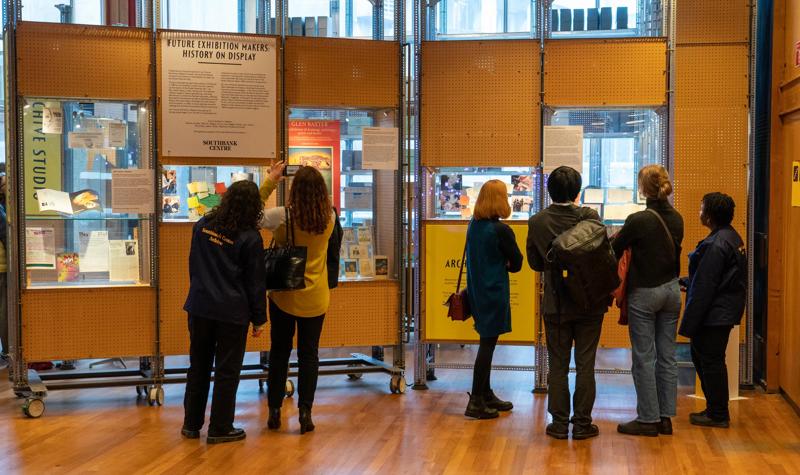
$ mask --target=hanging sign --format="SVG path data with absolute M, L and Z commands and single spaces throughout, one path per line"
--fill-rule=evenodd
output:
M 61 112 L 61 106 L 59 102 L 30 99 L 26 102 L 23 112 L 23 130 L 25 181 L 24 189 L 25 193 L 25 215 L 32 215 L 53 214 L 52 212 L 40 211 L 36 191 L 45 189 L 56 190 L 62 190 L 62 135 L 57 124 L 58 120 L 53 118 L 52 111 Z M 60 133 L 47 133 L 45 129 L 46 121 L 49 130 L 56 130 Z M 51 115 L 45 118 L 49 109 Z
M 164 156 L 201 157 L 272 158 L 277 157 L 277 43 L 275 38 L 177 34 L 164 33 L 161 39 L 162 81 L 161 87 L 163 144 L 162 148 Z
M 445 341 L 462 342 L 479 341 L 479 336 L 474 327 L 474 318 L 464 322 L 452 321 L 447 315 L 448 308 L 444 304 L 450 294 L 455 291 L 466 237 L 467 223 L 448 224 L 428 223 L 425 226 L 425 338 L 429 341 Z M 536 338 L 537 310 L 536 273 L 524 262 L 523 267 L 519 273 L 510 274 L 511 322 L 512 332 L 500 336 L 500 341 L 519 343 L 534 343 Z M 528 228 L 527 224 L 513 224 L 509 223 L 515 235 L 519 249 L 525 249 Z M 466 268 L 461 286 L 466 288 Z

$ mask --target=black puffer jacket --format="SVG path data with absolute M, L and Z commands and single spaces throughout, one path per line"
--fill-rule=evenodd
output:
M 738 325 L 743 315 L 746 300 L 747 278 L 747 261 L 742 238 L 732 227 L 728 226 L 714 231 L 705 239 L 699 243 L 696 249 L 689 256 L 689 276 L 686 305 L 679 333 L 691 339 L 702 326 L 719 326 Z

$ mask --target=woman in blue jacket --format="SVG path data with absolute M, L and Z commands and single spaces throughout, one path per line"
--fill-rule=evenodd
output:
M 265 269 L 263 263 L 263 241 L 258 229 L 264 211 L 256 183 L 248 181 L 239 181 L 230 186 L 222 197 L 221 204 L 194 224 L 189 261 L 190 289 L 184 308 L 188 315 L 190 343 L 190 362 L 184 399 L 185 415 L 182 433 L 185 438 L 197 439 L 204 422 L 212 369 L 214 373 L 214 385 L 207 441 L 211 444 L 245 439 L 245 431 L 233 426 L 236 396 L 249 328 L 251 324 L 253 337 L 259 337 L 267 320 L 266 309 Z
M 500 335 L 511 331 L 509 272 L 515 273 L 521 270 L 523 257 L 519 249 L 512 229 L 499 220 L 511 216 L 511 211 L 507 198 L 507 185 L 500 180 L 490 180 L 482 186 L 475 206 L 473 218 L 467 231 L 466 258 L 468 299 L 475 322 L 475 328 L 480 337 L 480 343 L 474 366 L 472 390 L 465 415 L 472 418 L 485 419 L 498 417 L 498 411 L 509 411 L 514 407 L 511 402 L 501 400 L 493 393 L 490 383 L 490 375 L 493 353 Z
M 720 193 L 711 193 L 704 196 L 701 206 L 700 221 L 712 231 L 689 256 L 689 278 L 683 282 L 687 288 L 686 306 L 679 333 L 691 339 L 691 354 L 707 403 L 706 411 L 690 414 L 690 422 L 695 425 L 727 428 L 729 424 L 728 400 L 729 396 L 725 352 L 732 327 L 740 323 L 745 307 L 747 280 L 747 261 L 742 238 L 731 225 L 734 214 L 735 203 L 730 196 Z

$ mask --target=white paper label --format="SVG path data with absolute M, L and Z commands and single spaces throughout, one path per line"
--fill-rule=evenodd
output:
M 399 132 L 398 128 L 387 128 L 365 127 L 362 133 L 362 151 L 362 169 L 393 170 L 398 170 L 398 157 L 399 149 L 398 144 L 399 136 Z
M 107 147 L 114 148 L 125 148 L 127 140 L 127 126 L 123 123 L 112 122 L 107 125 L 106 131 L 108 136 L 107 139 Z
M 115 213 L 148 214 L 153 213 L 155 204 L 154 199 L 154 171 L 151 169 L 123 169 L 123 170 L 112 170 L 112 211 Z
M 105 145 L 105 134 L 101 129 L 96 131 L 92 131 L 72 132 L 68 133 L 68 147 L 72 149 L 84 149 L 103 148 Z
M 79 253 L 81 272 L 109 272 L 109 246 L 108 231 L 92 231 L 88 232 L 79 232 L 80 249 Z
M 110 240 L 109 246 L 110 280 L 114 282 L 139 282 L 139 267 L 138 244 L 137 240 Z
M 47 134 L 63 134 L 63 113 L 60 108 L 50 107 L 46 107 L 43 109 L 42 122 L 42 133 Z
M 26 268 L 31 269 L 56 269 L 54 228 L 32 228 L 30 227 L 26 229 Z
M 583 126 L 544 126 L 544 157 L 543 170 L 546 175 L 561 166 L 568 166 L 582 173 L 583 159 Z

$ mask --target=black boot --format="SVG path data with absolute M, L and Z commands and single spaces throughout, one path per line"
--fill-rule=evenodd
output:
M 225 433 L 213 433 L 209 430 L 207 438 L 207 444 L 214 444 L 230 442 L 237 441 L 245 439 L 246 435 L 244 430 L 239 428 L 232 428 L 231 430 Z
M 465 412 L 465 416 L 477 419 L 491 419 L 496 418 L 500 415 L 497 410 L 487 406 L 486 402 L 483 396 L 470 394 L 470 398 Z
M 300 430 L 301 434 L 305 434 L 306 432 L 310 432 L 314 431 L 315 427 L 312 421 L 311 414 L 311 408 L 303 405 L 299 407 L 299 418 Z
M 659 429 L 659 434 L 664 435 L 673 435 L 673 430 L 671 420 L 671 418 L 667 417 L 661 417 L 661 420 L 659 424 L 658 431 Z
M 281 408 L 269 408 L 269 416 L 267 425 L 270 430 L 276 430 L 280 428 L 281 424 Z
M 509 401 L 505 401 L 498 398 L 490 388 L 485 394 L 484 397 L 487 406 L 494 409 L 498 411 L 511 411 L 513 408 L 513 404 Z
M 659 434 L 659 430 L 660 422 L 654 423 L 645 423 L 634 420 L 627 423 L 621 424 L 618 425 L 618 432 L 629 435 L 642 436 L 657 437 Z

